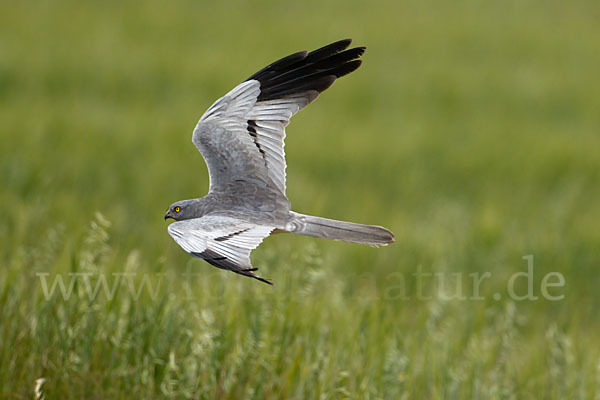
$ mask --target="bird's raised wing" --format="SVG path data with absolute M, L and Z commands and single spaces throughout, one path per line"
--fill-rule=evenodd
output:
M 262 226 L 242 221 L 238 219 L 224 216 L 202 216 L 204 217 L 175 222 L 168 226 L 168 232 L 185 251 L 194 256 L 203 259 L 214 266 L 246 276 L 254 278 L 266 283 L 272 283 L 254 274 L 257 269 L 252 267 L 250 260 L 250 252 L 259 245 L 265 237 L 269 236 L 274 227 Z
M 309 53 L 305 51 L 292 54 L 273 63 L 253 75 L 214 103 L 201 118 L 193 132 L 193 142 L 202 154 L 208 166 L 210 178 L 210 190 L 229 190 L 236 181 L 259 182 L 270 186 L 285 195 L 286 183 L 286 166 L 284 148 L 285 128 L 293 115 L 317 98 L 320 93 L 332 85 L 335 80 L 357 69 L 362 62 L 358 59 L 366 48 L 359 47 L 346 50 L 352 41 L 348 39 L 339 41 Z

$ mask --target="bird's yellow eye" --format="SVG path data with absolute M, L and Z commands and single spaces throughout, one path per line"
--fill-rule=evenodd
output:
M 181 210 L 182 209 L 178 206 L 176 206 L 174 210 L 175 210 L 175 212 L 179 213 Z

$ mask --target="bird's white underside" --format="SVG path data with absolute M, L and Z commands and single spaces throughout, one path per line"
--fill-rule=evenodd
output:
M 219 216 L 205 216 L 203 217 L 175 222 L 169 225 L 168 232 L 181 247 L 188 253 L 201 253 L 207 250 L 212 250 L 243 267 L 251 268 L 250 252 L 258 246 L 272 231 L 273 227 L 264 226 L 252 224 L 235 218 Z

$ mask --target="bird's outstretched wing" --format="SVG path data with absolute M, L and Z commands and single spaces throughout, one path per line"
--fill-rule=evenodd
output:
M 350 38 L 333 43 L 310 53 L 305 51 L 292 54 L 273 63 L 256 73 L 214 103 L 202 116 L 193 133 L 193 142 L 202 154 L 208 166 L 210 178 L 210 191 L 232 189 L 237 181 L 255 182 L 268 185 L 285 195 L 286 183 L 286 166 L 284 148 L 285 128 L 293 115 L 317 98 L 320 93 L 332 85 L 335 80 L 357 69 L 362 62 L 358 59 L 366 48 L 359 47 L 346 50 L 351 42 Z
M 172 223 L 168 228 L 168 232 L 185 251 L 194 256 L 203 259 L 214 266 L 256 279 L 271 285 L 269 281 L 254 274 L 257 269 L 252 267 L 250 260 L 250 254 L 274 228 L 266 226 L 262 226 L 242 221 L 235 218 L 220 216 L 205 216 L 200 218 L 185 220 Z

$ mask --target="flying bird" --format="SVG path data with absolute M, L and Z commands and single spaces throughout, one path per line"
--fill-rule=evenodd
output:
M 354 71 L 360 66 L 365 47 L 348 48 L 352 39 L 345 39 L 310 52 L 303 51 L 292 54 L 269 65 L 251 76 L 213 104 L 201 117 L 193 132 L 192 140 L 207 164 L 210 180 L 209 193 L 201 198 L 178 201 L 169 206 L 164 218 L 177 221 L 168 226 L 168 232 L 187 253 L 204 260 L 216 267 L 272 284 L 254 273 L 257 269 L 250 264 L 250 253 L 269 235 L 284 232 L 375 246 L 386 245 L 394 241 L 393 233 L 382 227 L 340 221 L 292 212 L 286 193 L 286 163 L 284 153 L 285 128 L 292 116 L 312 102 L 337 79 Z

